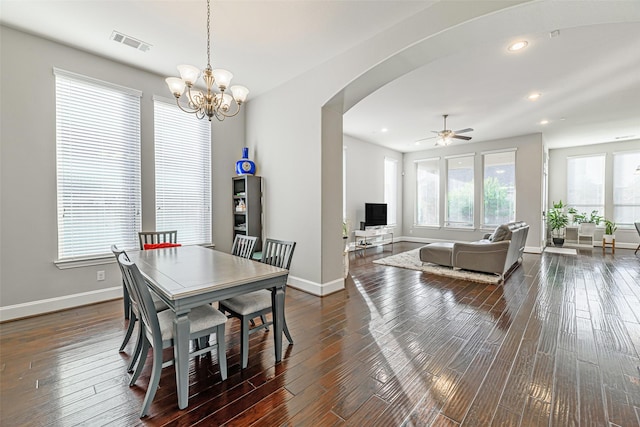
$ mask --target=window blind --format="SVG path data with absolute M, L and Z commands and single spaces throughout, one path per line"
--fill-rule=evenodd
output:
M 56 137 L 58 228 L 58 256 L 60 260 L 97 257 L 110 254 L 110 245 L 116 244 L 125 249 L 138 248 L 137 233 L 140 229 L 141 207 L 140 160 L 140 93 L 135 91 L 55 69 L 56 85 Z
M 416 203 L 415 224 L 419 226 L 439 226 L 440 179 L 439 158 L 421 160 L 416 162 Z
M 597 210 L 601 216 L 604 215 L 605 197 L 605 154 L 599 154 L 590 156 L 578 157 L 571 157 L 567 158 L 567 205 L 576 208 L 579 213 L 583 213 L 590 214 L 593 210 Z
M 184 113 L 176 106 L 157 99 L 154 102 L 156 196 L 156 230 L 178 230 L 178 243 L 187 244 L 211 243 L 211 125 L 208 120 L 198 120 L 194 115 Z
M 613 158 L 613 221 L 620 226 L 631 226 L 640 219 L 640 174 L 636 173 L 636 169 L 640 166 L 640 151 L 634 152 L 614 153 Z
M 384 201 L 388 206 L 388 218 L 387 225 L 395 225 L 397 222 L 397 169 L 398 163 L 396 159 L 389 158 L 385 157 L 384 162 Z

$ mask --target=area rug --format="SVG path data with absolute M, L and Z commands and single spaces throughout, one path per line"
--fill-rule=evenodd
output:
M 419 252 L 420 248 L 372 261 L 375 263 L 390 266 L 422 271 L 432 274 L 470 281 L 486 284 L 499 284 L 502 280 L 498 275 L 462 270 L 454 270 L 453 268 L 429 263 L 422 263 L 419 258 Z
M 547 247 L 546 248 L 545 246 L 544 252 L 549 253 L 561 254 L 570 255 L 577 255 L 577 253 L 576 249 L 570 248 Z

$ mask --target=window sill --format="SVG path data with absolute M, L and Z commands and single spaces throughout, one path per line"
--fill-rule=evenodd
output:
M 62 270 L 74 268 L 79 268 L 98 265 L 110 264 L 116 262 L 115 257 L 111 254 L 103 254 L 105 255 L 100 255 L 85 257 L 70 258 L 53 261 L 57 268 Z M 215 250 L 215 243 L 204 243 L 198 245 Z
M 443 228 L 447 230 L 463 231 L 467 231 L 472 232 L 476 231 L 473 227 L 469 227 L 453 226 L 444 226 Z
M 439 225 L 418 225 L 414 224 L 413 227 L 413 228 L 420 229 L 430 229 L 437 230 L 441 228 Z
M 65 269 L 78 268 L 99 265 L 115 263 L 115 258 L 112 253 L 109 255 L 96 256 L 88 257 L 82 257 L 66 259 L 59 260 L 55 260 L 54 263 L 58 269 L 65 270 Z

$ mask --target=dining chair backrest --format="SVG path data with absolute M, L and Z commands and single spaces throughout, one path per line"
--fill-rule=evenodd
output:
M 231 250 L 231 254 L 245 258 L 251 259 L 253 255 L 257 239 L 257 237 L 253 236 L 249 236 L 238 234 L 236 234 Z
M 121 254 L 119 258 L 119 262 L 123 270 L 124 277 L 129 286 L 130 291 L 134 294 L 134 299 L 138 304 L 138 310 L 145 329 L 147 338 L 155 349 L 162 349 L 162 336 L 154 302 L 149 289 L 143 277 L 135 263 L 131 262 L 125 254 Z
M 267 238 L 263 246 L 262 251 L 261 262 L 289 270 L 293 254 L 297 242 L 287 241 L 283 241 Z
M 144 244 L 174 243 L 173 244 L 177 243 L 177 230 L 173 230 L 171 231 L 144 231 L 138 232 L 140 246 L 140 250 L 144 250 Z
M 125 250 L 121 250 L 117 247 L 118 246 L 114 244 L 111 246 L 111 250 L 115 257 L 118 263 L 121 273 L 123 273 L 123 269 L 121 263 L 120 265 L 119 256 L 124 253 L 127 260 L 129 259 L 127 255 L 126 254 Z M 123 276 L 123 282 L 124 280 L 124 274 Z
M 640 236 L 640 222 L 635 222 L 634 224 L 639 236 Z
M 111 250 L 113 253 L 116 259 L 121 272 L 123 283 L 128 293 L 128 296 L 133 307 L 134 312 L 137 317 L 138 315 L 138 301 L 136 297 L 133 293 L 129 283 L 125 279 L 125 274 L 122 265 L 120 261 L 120 255 L 124 256 L 124 259 L 129 260 L 128 256 L 124 250 L 120 250 L 115 244 L 111 246 Z

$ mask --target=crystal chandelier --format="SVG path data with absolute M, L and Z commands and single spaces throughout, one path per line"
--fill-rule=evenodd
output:
M 181 65 L 177 67 L 181 77 L 170 77 L 165 79 L 170 90 L 173 94 L 180 109 L 185 112 L 195 114 L 198 119 L 208 117 L 210 122 L 214 116 L 220 121 L 238 114 L 241 106 L 245 101 L 249 92 L 246 87 L 237 85 L 229 87 L 233 96 L 225 92 L 228 87 L 233 76 L 229 71 L 222 69 L 212 69 L 210 62 L 210 0 L 207 0 L 207 66 L 202 72 L 202 77 L 206 86 L 206 94 L 192 88 L 200 74 L 200 70 L 195 66 L 187 65 Z M 186 106 L 180 103 L 180 98 L 185 90 L 185 85 L 187 90 L 186 97 L 188 102 Z M 212 90 L 214 82 L 220 92 Z M 235 109 L 231 105 L 235 100 Z

